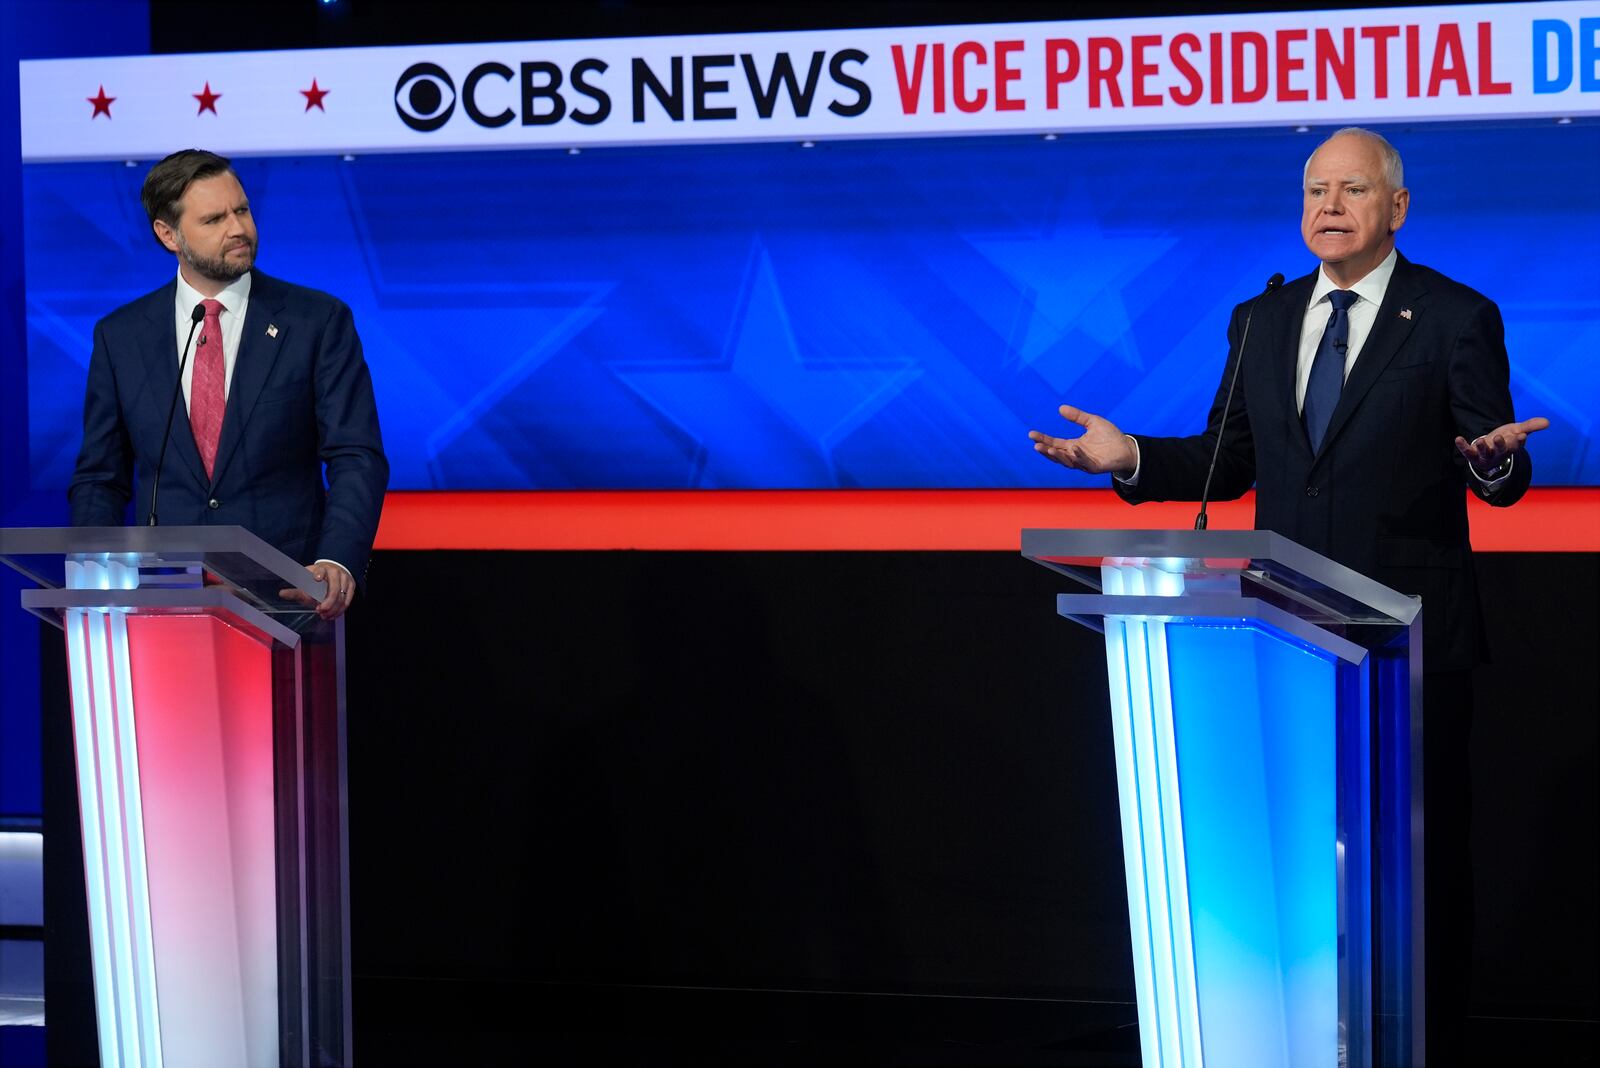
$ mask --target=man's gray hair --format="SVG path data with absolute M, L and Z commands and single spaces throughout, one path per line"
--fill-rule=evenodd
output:
M 1369 140 L 1378 151 L 1383 163 L 1385 180 L 1392 190 L 1404 189 L 1404 175 L 1402 159 L 1397 149 L 1382 135 L 1362 127 L 1346 127 L 1338 130 L 1319 143 L 1317 150 L 1340 136 L 1356 136 Z M 1308 156 L 1302 175 L 1302 186 L 1307 175 L 1312 156 Z

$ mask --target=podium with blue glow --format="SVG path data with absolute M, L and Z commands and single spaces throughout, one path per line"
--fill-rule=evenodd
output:
M 324 591 L 305 568 L 240 527 L 0 529 L 0 559 L 39 585 L 22 593 L 22 606 L 65 631 L 100 1062 L 106 1068 L 291 1068 L 351 1063 L 342 619 L 328 624 L 311 610 Z
M 1105 633 L 1141 1048 L 1145 1068 L 1384 1068 L 1425 1064 L 1423 986 L 1421 750 L 1421 603 L 1268 531 L 1024 530 L 1022 553 L 1095 591 L 1058 595 L 1058 613 Z

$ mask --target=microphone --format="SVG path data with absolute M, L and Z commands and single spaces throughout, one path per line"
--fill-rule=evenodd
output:
M 147 525 L 151 527 L 157 526 L 157 502 L 160 477 L 177 403 L 182 391 L 182 376 L 185 369 L 190 344 L 193 339 L 195 330 L 205 317 L 204 302 L 196 304 L 191 314 L 191 326 L 181 354 L 177 379 L 170 404 L 162 441 L 153 475 L 150 507 Z
M 1207 509 L 1209 501 L 1209 492 L 1215 470 L 1237 380 L 1242 365 L 1251 324 L 1256 306 L 1263 297 L 1270 294 L 1281 286 L 1285 280 L 1283 273 L 1274 273 L 1267 282 L 1265 288 L 1252 302 L 1247 316 L 1220 423 L 1203 490 L 1200 508 L 1195 520 L 1193 529 L 1199 531 L 1207 530 Z

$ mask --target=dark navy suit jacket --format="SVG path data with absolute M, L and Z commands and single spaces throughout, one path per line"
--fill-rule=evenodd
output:
M 1213 484 L 1214 499 L 1234 499 L 1256 486 L 1256 528 L 1270 529 L 1402 592 L 1423 596 L 1424 665 L 1429 672 L 1467 669 L 1485 657 L 1481 612 L 1468 537 L 1467 490 L 1498 506 L 1515 504 L 1529 485 L 1533 465 L 1525 451 L 1516 455 L 1511 475 L 1490 494 L 1469 472 L 1453 443 L 1457 434 L 1472 439 L 1514 419 L 1501 314 L 1491 300 L 1443 275 L 1399 257 L 1377 317 L 1345 385 L 1320 451 L 1313 453 L 1296 406 L 1296 370 L 1302 321 L 1317 276 L 1313 272 L 1263 297 L 1257 306 Z M 1137 487 L 1114 483 L 1127 500 L 1195 500 L 1200 498 L 1249 303 L 1236 307 L 1229 329 L 1230 354 L 1203 434 L 1181 439 L 1137 436 L 1142 460 Z
M 162 468 L 157 514 L 162 525 L 242 525 L 303 564 L 326 558 L 344 565 L 360 581 L 365 576 L 388 479 L 371 381 L 348 306 L 327 294 L 283 282 L 254 271 L 212 479 L 207 478 L 180 398 Z M 136 523 L 146 521 L 151 481 L 178 375 L 175 281 L 106 315 L 96 326 L 86 394 L 83 443 L 69 493 L 74 525 L 122 525 L 137 477 Z

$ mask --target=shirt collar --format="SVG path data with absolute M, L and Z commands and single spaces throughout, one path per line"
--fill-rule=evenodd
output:
M 252 272 L 247 272 L 223 288 L 215 297 L 229 314 L 237 314 L 246 306 L 251 288 Z M 180 269 L 177 278 L 176 305 L 178 312 L 186 319 L 196 304 L 206 298 L 187 283 Z
M 1349 288 L 1362 300 L 1377 306 L 1381 304 L 1397 262 L 1397 249 L 1392 249 L 1385 259 L 1364 277 Z M 1340 288 L 1328 277 L 1325 266 L 1318 270 L 1309 306 L 1314 306 L 1323 301 L 1330 292 Z

